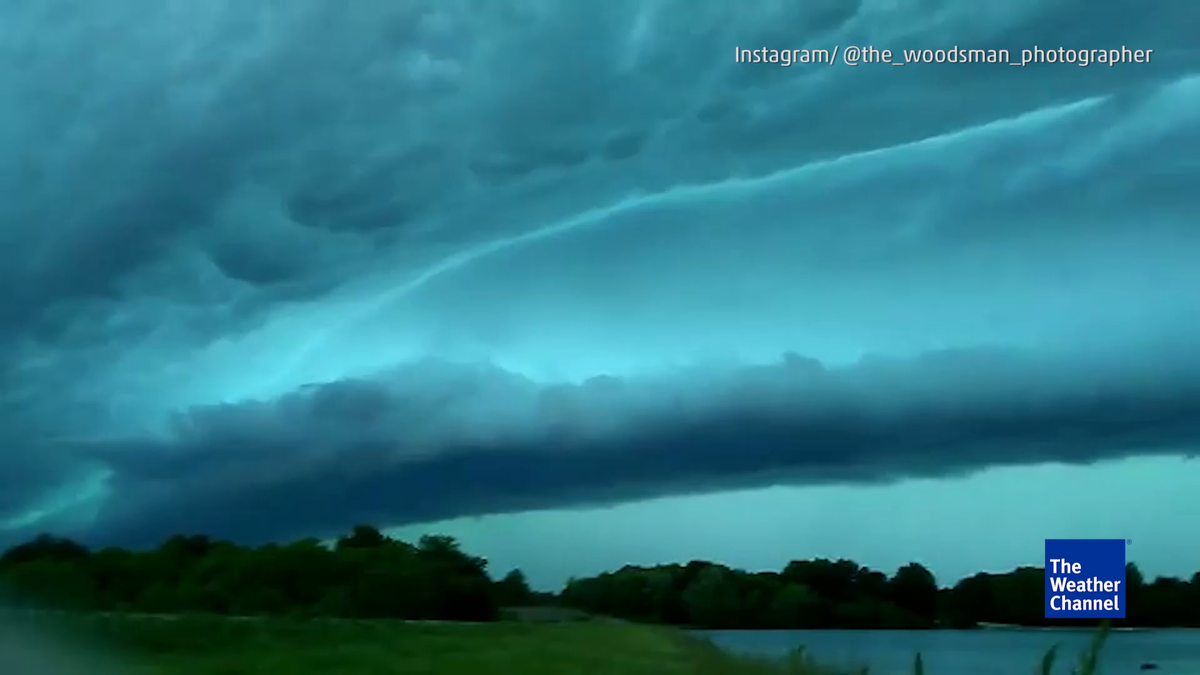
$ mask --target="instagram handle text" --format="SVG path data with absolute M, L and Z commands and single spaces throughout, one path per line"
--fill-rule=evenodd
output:
M 843 47 L 835 46 L 831 49 L 803 49 L 735 48 L 735 63 L 769 64 L 787 67 L 794 65 L 833 65 L 839 63 L 850 66 L 877 64 L 900 66 L 912 64 L 996 64 L 1022 67 L 1038 64 L 1067 64 L 1083 67 L 1094 65 L 1147 64 L 1151 62 L 1154 49 L 1133 49 L 1124 46 L 1111 49 L 1092 49 L 1044 48 L 1037 46 L 1021 50 L 1019 58 L 1014 58 L 1010 49 L 969 49 L 956 46 L 944 49 L 905 49 L 897 51 L 852 45 Z

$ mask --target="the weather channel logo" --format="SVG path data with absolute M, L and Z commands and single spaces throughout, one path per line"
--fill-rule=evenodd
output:
M 1045 544 L 1045 617 L 1069 619 L 1088 618 L 1124 618 L 1126 614 L 1125 553 L 1127 541 L 1123 539 L 1046 539 Z

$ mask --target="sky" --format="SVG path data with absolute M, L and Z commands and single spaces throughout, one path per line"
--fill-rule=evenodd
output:
M 520 565 L 539 588 L 616 566 L 708 558 L 751 569 L 777 568 L 792 558 L 847 557 L 887 571 L 915 559 L 948 583 L 976 571 L 1040 562 L 1044 537 L 1122 537 L 1148 574 L 1189 575 L 1200 566 L 1200 543 L 1194 538 L 1200 439 L 1200 163 L 1199 5 L 1181 0 L 858 0 L 613 0 L 593 4 L 559 0 L 155 1 L 13 0 L 0 9 L 0 256 L 0 544 L 49 530 L 98 545 L 148 546 L 175 532 L 201 532 L 250 544 L 333 534 L 365 521 L 405 536 L 450 532 L 501 570 Z M 1153 49 L 1150 63 L 1036 64 L 781 65 L 736 63 L 738 48 L 843 49 L 850 45 L 888 49 Z

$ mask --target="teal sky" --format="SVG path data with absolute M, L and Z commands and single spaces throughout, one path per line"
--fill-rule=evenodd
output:
M 1149 575 L 1189 577 L 1197 571 L 1200 549 L 1183 513 L 1200 512 L 1200 462 L 1164 457 L 1105 462 L 1085 467 L 1054 465 L 994 469 L 959 479 L 915 480 L 883 486 L 784 487 L 658 499 L 605 508 L 544 511 L 453 520 L 392 530 L 392 535 L 412 540 L 425 533 L 446 533 L 458 537 L 468 549 L 487 557 L 494 574 L 519 566 L 539 589 L 558 589 L 570 576 L 585 576 L 625 566 L 712 559 L 749 570 L 778 570 L 790 560 L 816 557 L 847 558 L 888 573 L 913 560 L 929 566 L 944 585 L 980 571 L 999 572 L 1021 565 L 1042 565 L 1045 538 L 1133 538 L 1127 555 Z

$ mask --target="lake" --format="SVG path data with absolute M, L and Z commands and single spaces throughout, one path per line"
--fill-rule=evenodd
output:
M 914 653 L 921 651 L 928 675 L 1008 675 L 1033 673 L 1046 649 L 1057 643 L 1062 645 L 1056 673 L 1069 673 L 1079 653 L 1090 641 L 1093 632 L 1068 630 L 884 631 L 862 630 L 782 630 L 778 631 L 697 631 L 725 649 L 746 654 L 781 656 L 800 644 L 819 661 L 834 665 L 869 665 L 872 675 L 911 675 Z M 1147 672 L 1165 675 L 1200 675 L 1200 630 L 1168 629 L 1140 631 L 1113 631 L 1104 647 L 1100 672 L 1104 675 L 1138 674 L 1140 664 L 1152 661 L 1159 669 Z

